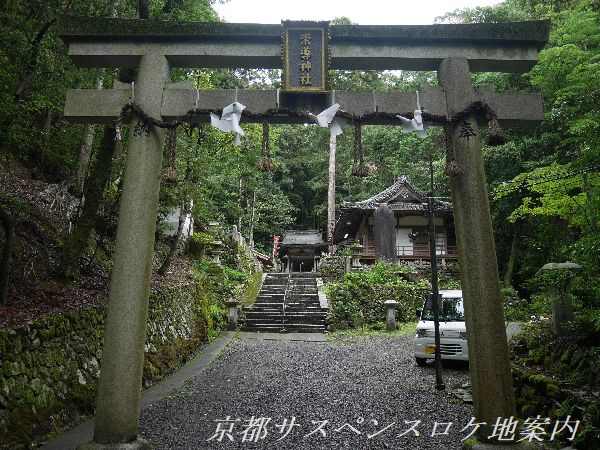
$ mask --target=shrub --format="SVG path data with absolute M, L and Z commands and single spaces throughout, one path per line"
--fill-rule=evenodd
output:
M 345 270 L 345 257 L 341 255 L 326 255 L 321 258 L 319 271 L 322 277 L 326 280 L 334 281 L 335 280 L 340 280 L 344 276 Z
M 397 308 L 397 317 L 400 322 L 413 321 L 417 306 L 421 306 L 424 296 L 429 290 L 429 285 L 425 280 L 409 281 L 409 269 L 403 266 L 385 263 L 378 263 L 370 269 L 360 272 L 346 273 L 341 281 L 330 284 L 325 288 L 331 305 L 330 312 L 330 325 L 331 329 L 348 328 L 374 324 L 385 320 L 385 312 L 384 301 L 395 299 L 399 304 Z
M 501 290 L 504 299 L 504 307 L 505 317 L 507 321 L 523 322 L 540 320 L 551 316 L 551 303 L 549 298 L 544 295 L 534 295 L 530 300 L 519 297 L 518 292 L 511 288 L 505 288 Z

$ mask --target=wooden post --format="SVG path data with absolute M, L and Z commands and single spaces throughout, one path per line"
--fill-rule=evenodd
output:
M 459 258 L 462 276 L 462 282 L 469 347 L 470 373 L 476 418 L 478 422 L 485 421 L 489 426 L 480 428 L 479 439 L 486 439 L 490 434 L 490 428 L 499 416 L 506 418 L 515 415 L 515 404 L 503 310 L 503 302 L 500 292 L 495 248 L 477 118 L 473 113 L 457 120 L 457 114 L 463 112 L 471 103 L 474 95 L 468 63 L 465 58 L 448 58 L 441 63 L 438 73 L 440 83 L 445 91 L 450 122 L 448 126 L 448 158 L 455 170 L 450 177 Z
M 140 442 L 139 448 L 143 447 L 143 442 L 136 440 L 138 432 L 147 312 L 160 182 L 164 131 L 153 127 L 147 135 L 131 133 L 124 179 L 124 186 L 121 200 L 114 263 L 112 272 L 98 395 L 93 448 L 99 448 L 99 444 L 107 444 Z M 163 88 L 169 76 L 169 66 L 166 58 L 158 54 L 148 54 L 141 58 L 135 90 L 135 100 L 147 114 L 155 118 L 160 118 Z

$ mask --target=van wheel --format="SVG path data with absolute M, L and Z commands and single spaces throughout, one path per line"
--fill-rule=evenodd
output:
M 427 364 L 427 360 L 426 358 L 422 358 L 416 357 L 415 359 L 418 366 L 423 367 L 425 367 Z

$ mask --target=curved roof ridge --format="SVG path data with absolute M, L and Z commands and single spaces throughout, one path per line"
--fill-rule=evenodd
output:
M 360 207 L 368 207 L 375 208 L 382 203 L 388 203 L 399 195 L 404 188 L 407 191 L 419 200 L 424 202 L 424 194 L 416 189 L 410 182 L 408 176 L 402 175 L 397 178 L 393 185 L 365 200 L 348 204 Z

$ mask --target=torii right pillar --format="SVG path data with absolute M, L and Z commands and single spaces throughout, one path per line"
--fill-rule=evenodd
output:
M 486 441 L 491 434 L 491 428 L 498 418 L 508 418 L 515 415 L 515 403 L 503 307 L 503 301 L 501 296 L 495 247 L 478 123 L 482 119 L 474 112 L 468 112 L 476 97 L 472 83 L 468 61 L 464 58 L 446 58 L 440 65 L 438 72 L 439 81 L 446 94 L 449 124 L 446 129 L 448 163 L 456 170 L 449 174 L 454 212 L 456 235 L 461 272 L 469 350 L 470 372 L 474 405 L 474 414 L 478 422 L 486 422 L 488 426 L 480 427 L 478 435 L 480 440 Z

